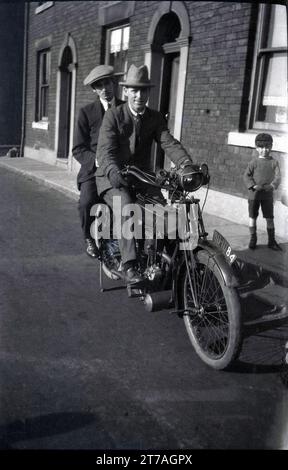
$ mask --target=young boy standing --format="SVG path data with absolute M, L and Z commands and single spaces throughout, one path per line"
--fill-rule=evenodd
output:
M 260 205 L 263 216 L 266 220 L 268 237 L 268 247 L 275 250 L 282 250 L 275 239 L 274 217 L 273 210 L 273 191 L 279 186 L 281 178 L 279 163 L 270 155 L 273 143 L 272 135 L 265 133 L 261 133 L 256 136 L 255 143 L 256 149 L 258 156 L 251 160 L 246 169 L 244 176 L 244 181 L 248 191 L 249 225 L 250 236 L 249 249 L 255 249 L 257 242 L 257 231 L 256 222 L 259 212 Z

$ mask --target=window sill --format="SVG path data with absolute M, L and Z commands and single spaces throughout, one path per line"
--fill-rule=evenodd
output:
M 248 132 L 229 132 L 228 137 L 228 145 L 238 146 L 243 147 L 248 147 L 255 148 L 255 138 L 257 134 L 261 132 L 259 129 L 259 132 L 254 131 Z M 288 151 L 288 136 L 284 135 L 276 134 L 274 130 L 270 132 L 273 138 L 273 151 L 287 153 Z
M 52 6 L 53 6 L 54 2 L 52 1 L 49 1 L 45 2 L 41 5 L 37 6 L 35 10 L 35 14 L 38 14 L 42 12 L 43 11 L 44 11 Z
M 36 121 L 32 122 L 32 128 L 35 129 L 48 130 L 49 128 L 49 122 L 47 121 L 39 121 L 35 122 Z

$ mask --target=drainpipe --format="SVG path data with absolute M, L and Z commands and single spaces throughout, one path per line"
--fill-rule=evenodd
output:
M 24 156 L 25 129 L 26 107 L 26 94 L 27 72 L 27 68 L 28 34 L 29 12 L 29 2 L 25 2 L 24 28 L 24 39 L 23 60 L 23 64 L 22 87 L 22 113 L 21 134 L 20 153 L 20 157 Z

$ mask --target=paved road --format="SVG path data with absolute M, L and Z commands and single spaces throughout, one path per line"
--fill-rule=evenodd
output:
M 137 299 L 128 299 L 124 289 L 100 293 L 98 285 L 98 263 L 88 258 L 84 252 L 75 201 L 6 170 L 0 169 L 1 202 L 0 207 L 0 380 L 0 445 L 2 449 L 174 449 L 288 448 L 288 394 L 279 377 L 279 367 L 284 350 L 285 327 L 251 336 L 245 340 L 242 353 L 232 372 L 214 372 L 201 363 L 194 354 L 180 319 L 164 311 L 157 313 L 147 313 Z

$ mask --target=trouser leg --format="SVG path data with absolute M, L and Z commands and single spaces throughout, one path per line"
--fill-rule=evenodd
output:
M 103 194 L 103 198 L 106 203 L 111 208 L 113 212 L 113 205 L 114 207 L 114 212 L 116 207 L 117 213 L 113 213 L 113 225 L 113 232 L 118 234 L 119 245 L 122 261 L 124 264 L 130 261 L 135 261 L 137 258 L 136 254 L 136 250 L 135 239 L 133 238 L 130 239 L 124 236 L 123 231 L 123 225 L 129 220 L 130 216 L 122 216 L 124 205 L 135 203 L 132 198 L 128 191 L 124 188 L 117 189 L 111 188 Z M 113 198 L 117 197 L 117 203 L 113 202 Z
M 89 180 L 82 183 L 80 187 L 80 195 L 78 204 L 78 208 L 81 225 L 83 234 L 85 239 L 91 238 L 90 228 L 95 218 L 90 215 L 90 211 L 93 205 L 99 202 L 99 198 L 96 185 L 95 178 Z

